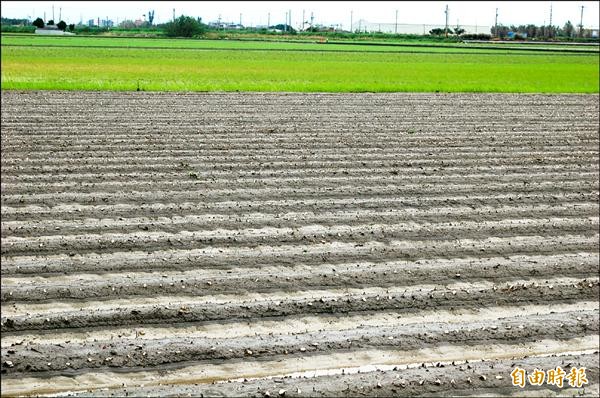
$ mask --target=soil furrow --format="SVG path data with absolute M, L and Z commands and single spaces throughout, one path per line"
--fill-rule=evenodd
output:
M 72 274 L 50 277 L 13 277 L 3 276 L 1 297 L 4 303 L 46 302 L 53 300 L 109 299 L 135 297 L 163 297 L 180 295 L 184 292 L 191 296 L 207 296 L 215 294 L 229 294 L 253 292 L 266 293 L 279 290 L 297 291 L 343 287 L 350 288 L 408 286 L 422 284 L 445 284 L 460 281 L 490 281 L 499 282 L 543 275 L 579 277 L 593 277 L 599 273 L 598 253 L 568 253 L 559 255 L 543 256 L 520 256 L 460 259 L 424 259 L 416 261 L 391 261 L 379 263 L 316 264 L 311 266 L 281 267 L 276 266 L 250 269 L 239 275 L 227 270 L 214 270 L 198 269 L 182 272 L 154 272 L 118 273 L 102 275 Z
M 346 198 L 324 197 L 317 199 L 306 198 L 295 200 L 286 199 L 278 200 L 252 200 L 201 202 L 190 201 L 175 203 L 127 204 L 123 203 L 107 205 L 59 204 L 51 207 L 28 205 L 18 207 L 2 206 L 2 219 L 6 221 L 26 221 L 33 217 L 38 220 L 83 220 L 89 218 L 102 219 L 108 217 L 118 217 L 122 218 L 151 216 L 156 218 L 174 216 L 197 216 L 203 214 L 235 215 L 243 218 L 253 213 L 257 213 L 283 216 L 290 211 L 309 211 L 313 213 L 323 211 L 356 211 L 362 209 L 369 211 L 381 209 L 398 210 L 410 214 L 416 211 L 433 210 L 438 207 L 457 206 L 467 207 L 473 210 L 489 208 L 497 209 L 506 207 L 508 203 L 514 203 L 511 207 L 530 208 L 537 205 L 567 207 L 583 205 L 595 205 L 599 202 L 598 193 L 552 194 L 529 194 L 523 197 L 513 191 L 492 196 L 483 196 L 477 195 L 436 197 L 399 197 L 395 196 L 370 198 Z M 447 212 L 454 212 L 454 207 Z
M 137 251 L 106 253 L 66 254 L 48 255 L 41 258 L 36 256 L 2 257 L 2 275 L 29 274 L 47 274 L 83 272 L 94 273 L 101 272 L 153 270 L 188 270 L 198 268 L 242 269 L 276 265 L 289 266 L 300 264 L 310 265 L 328 262 L 334 264 L 345 263 L 351 261 L 383 261 L 392 259 L 415 260 L 435 257 L 446 258 L 456 258 L 468 256 L 477 258 L 500 255 L 523 254 L 593 252 L 599 249 L 598 233 L 592 236 L 572 235 L 562 235 L 554 237 L 529 236 L 519 237 L 488 237 L 479 239 L 441 240 L 391 241 L 387 242 L 369 241 L 361 244 L 352 242 L 347 243 L 334 241 L 301 245 L 261 245 L 257 247 L 246 247 L 208 246 L 204 249 L 148 251 Z M 323 238 L 317 237 L 317 242 Z
M 18 372 L 23 374 L 71 369 L 87 369 L 117 367 L 124 369 L 141 366 L 148 367 L 158 366 L 167 363 L 204 360 L 228 360 L 247 357 L 258 358 L 303 353 L 308 356 L 319 353 L 353 349 L 358 350 L 387 347 L 399 350 L 431 347 L 439 344 L 470 345 L 486 342 L 493 344 L 504 343 L 516 340 L 523 342 L 537 340 L 540 336 L 556 339 L 568 339 L 598 333 L 598 319 L 594 311 L 578 311 L 572 313 L 519 316 L 486 323 L 478 322 L 444 325 L 438 323 L 405 325 L 390 327 L 369 327 L 347 330 L 343 333 L 318 332 L 290 335 L 275 335 L 266 340 L 253 337 L 241 337 L 233 341 L 229 339 L 202 339 L 194 340 L 184 339 L 145 340 L 135 344 L 102 342 L 81 344 L 73 343 L 59 349 L 54 345 L 37 344 L 34 351 L 22 346 L 13 347 L 11 356 L 14 367 L 7 369 L 9 374 Z M 6 358 L 8 350 L 2 350 L 2 356 Z
M 7 257 L 68 253 L 108 253 L 119 251 L 144 250 L 148 252 L 176 248 L 180 250 L 212 247 L 216 245 L 232 247 L 256 247 L 263 244 L 304 244 L 317 243 L 326 244 L 328 240 L 338 242 L 361 244 L 375 240 L 386 243 L 391 240 L 422 241 L 446 241 L 450 239 L 474 239 L 490 236 L 498 238 L 532 236 L 559 237 L 565 234 L 579 234 L 583 236 L 596 236 L 599 224 L 598 217 L 567 219 L 553 217 L 545 219 L 503 219 L 499 221 L 469 221 L 463 220 L 459 223 L 407 223 L 397 222 L 390 224 L 348 222 L 342 225 L 331 225 L 313 224 L 296 227 L 287 227 L 285 220 L 276 227 L 226 229 L 187 231 L 177 233 L 140 231 L 131 233 L 88 233 L 84 235 L 64 235 L 29 237 L 7 237 L 2 240 L 1 255 Z
M 424 285 L 420 287 L 356 289 L 313 291 L 275 296 L 270 293 L 266 298 L 243 301 L 244 296 L 224 297 L 219 300 L 171 297 L 159 300 L 137 300 L 135 306 L 125 300 L 102 303 L 86 301 L 84 306 L 73 304 L 63 310 L 55 305 L 40 312 L 44 305 L 35 303 L 35 308 L 24 304 L 3 314 L 1 328 L 2 334 L 21 331 L 82 328 L 115 325 L 143 325 L 152 324 L 217 321 L 222 322 L 266 317 L 271 318 L 307 314 L 333 313 L 338 314 L 366 311 L 399 310 L 410 312 L 433 308 L 443 309 L 492 305 L 539 304 L 555 301 L 566 302 L 570 300 L 592 300 L 598 296 L 598 277 L 591 281 L 571 278 L 537 281 L 512 281 L 500 284 L 484 283 L 463 283 L 452 285 Z
M 474 221 L 499 221 L 503 219 L 516 219 L 520 217 L 532 219 L 569 218 L 573 219 L 591 217 L 598 214 L 599 205 L 595 203 L 563 203 L 559 205 L 531 206 L 510 206 L 494 207 L 490 206 L 468 207 L 447 207 L 424 209 L 383 207 L 376 209 L 346 209 L 339 211 L 310 212 L 264 213 L 255 211 L 232 214 L 212 213 L 199 211 L 192 215 L 164 217 L 157 217 L 155 212 L 152 217 L 109 218 L 113 212 L 105 213 L 103 218 L 88 218 L 80 220 L 60 219 L 60 212 L 50 220 L 39 219 L 35 221 L 2 221 L 1 226 L 1 237 L 23 237 L 80 235 L 86 233 L 127 233 L 142 230 L 152 232 L 164 232 L 175 233 L 185 231 L 213 230 L 218 228 L 229 229 L 237 229 L 241 224 L 247 228 L 278 227 L 284 226 L 296 228 L 312 224 L 327 226 L 339 225 L 343 223 L 354 224 L 388 224 L 411 222 L 420 223 Z
M 39 174 L 13 174 L 3 173 L 0 177 L 3 183 L 35 183 L 59 181 L 80 182 L 109 181 L 122 181 L 171 180 L 182 176 L 183 166 L 180 171 L 130 172 L 106 173 L 95 172 L 91 173 Z M 591 172 L 598 171 L 597 165 L 566 164 L 556 164 L 554 165 L 530 166 L 526 167 L 510 166 L 470 167 L 466 169 L 462 167 L 421 167 L 413 169 L 402 168 L 402 174 L 406 176 L 421 175 L 432 175 L 443 172 L 443 175 L 453 176 L 478 174 L 489 175 L 512 175 L 516 176 L 525 175 L 532 172 L 537 173 L 549 172 L 554 173 L 566 173 Z M 329 167 L 313 167 L 272 170 L 227 170 L 193 171 L 199 179 L 208 178 L 241 178 L 248 177 L 261 178 L 283 176 L 301 176 L 310 173 L 316 178 L 323 176 L 331 177 L 341 173 L 345 175 L 355 176 L 399 173 L 399 169 L 395 167 L 380 167 L 374 168 L 358 167 L 344 167 L 339 170 L 333 170 Z
M 598 180 L 598 172 L 554 173 L 550 172 L 537 174 L 533 173 L 517 175 L 426 175 L 408 176 L 395 171 L 383 176 L 372 175 L 352 176 L 342 171 L 340 176 L 323 176 L 316 178 L 308 174 L 292 177 L 265 177 L 259 178 L 255 176 L 228 178 L 219 178 L 211 177 L 204 179 L 199 178 L 195 172 L 186 172 L 169 181 L 119 181 L 81 182 L 22 183 L 1 183 L 1 188 L 5 195 L 42 193 L 50 191 L 56 194 L 75 191 L 82 193 L 134 191 L 145 191 L 150 189 L 163 190 L 186 188 L 190 190 L 195 189 L 221 189 L 233 186 L 239 189 L 247 188 L 249 189 L 286 186 L 291 188 L 298 187 L 325 186 L 338 184 L 343 185 L 357 184 L 366 187 L 387 183 L 396 185 L 404 183 L 408 185 L 421 184 L 483 184 L 493 179 L 498 183 L 520 183 L 524 184 L 554 182 L 594 182 Z
M 400 93 L 372 94 L 79 92 L 6 90 L 2 92 L 1 261 L 2 396 L 58 394 L 77 395 L 315 396 L 516 395 L 593 394 L 598 391 L 599 277 L 599 99 L 597 95 L 449 94 Z M 590 382 L 582 388 L 539 386 L 523 389 L 509 385 L 514 365 L 570 368 L 574 363 L 586 365 Z
M 486 193 L 504 193 L 508 191 L 515 192 L 516 196 L 543 193 L 593 193 L 598 191 L 599 181 L 568 181 L 504 183 L 472 184 L 455 184 L 447 186 L 438 184 L 382 184 L 364 185 L 358 180 L 355 185 L 329 185 L 314 181 L 311 188 L 283 187 L 212 189 L 192 191 L 188 190 L 174 190 L 162 191 L 158 190 L 125 192 L 78 192 L 17 194 L 2 195 L 2 205 L 24 205 L 39 204 L 52 205 L 72 203 L 88 204 L 101 203 L 137 203 L 177 201 L 214 201 L 228 199 L 247 200 L 254 199 L 265 200 L 273 197 L 295 199 L 299 197 L 308 198 L 317 198 L 325 195 L 337 198 L 392 195 L 401 196 L 411 195 L 420 196 L 442 196 L 462 194 L 475 195 Z

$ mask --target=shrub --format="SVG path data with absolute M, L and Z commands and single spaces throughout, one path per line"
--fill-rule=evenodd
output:
M 464 40 L 491 40 L 492 36 L 489 34 L 482 33 L 478 33 L 476 34 L 465 34 L 461 35 L 461 38 Z
M 2 32 L 13 33 L 34 33 L 36 29 L 36 26 L 31 25 L 27 26 L 21 26 L 5 25 L 1 25 L 1 30 Z
M 67 28 L 67 24 L 63 21 L 61 20 L 57 25 L 58 29 L 62 30 L 63 32 Z
M 169 23 L 165 24 L 165 35 L 172 37 L 192 37 L 196 35 L 202 34 L 204 30 L 203 26 L 194 18 L 182 15 L 174 21 Z

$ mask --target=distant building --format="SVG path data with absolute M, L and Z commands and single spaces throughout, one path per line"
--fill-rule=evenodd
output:
M 507 37 L 512 39 L 516 36 L 523 38 L 527 38 L 527 33 L 525 32 L 517 32 L 509 31 Z
M 311 28 L 310 26 L 305 28 L 305 31 L 320 32 L 334 32 L 338 30 L 337 26 L 331 25 L 332 26 L 327 26 L 315 24 Z
M 112 28 L 114 26 L 114 22 L 111 20 L 102 20 L 100 26 L 105 27 Z
M 589 29 L 584 29 L 584 37 L 597 38 L 599 37 L 600 30 L 598 29 L 600 28 L 587 28 Z
M 88 24 L 87 22 L 88 27 L 93 27 L 95 26 L 95 22 L 94 19 L 92 19 L 88 20 Z
M 44 35 L 73 35 L 75 34 L 69 32 L 65 32 L 61 30 L 55 25 L 47 25 L 43 28 L 38 28 L 35 30 L 35 34 Z
M 234 30 L 237 30 L 244 29 L 243 25 L 230 22 L 210 22 L 209 21 L 208 26 L 215 29 Z

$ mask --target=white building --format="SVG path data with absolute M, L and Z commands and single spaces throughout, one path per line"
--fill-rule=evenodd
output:
M 65 32 L 61 30 L 55 25 L 47 25 L 43 28 L 38 28 L 35 30 L 35 34 L 44 35 L 74 35 L 74 33 L 69 32 Z

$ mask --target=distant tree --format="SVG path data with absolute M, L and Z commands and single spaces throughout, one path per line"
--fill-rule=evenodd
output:
M 67 27 L 67 24 L 63 21 L 61 20 L 57 25 L 58 29 L 59 29 L 63 31 L 65 31 Z
M 495 26 L 492 26 L 491 31 L 492 36 L 495 36 L 500 38 L 504 38 L 508 36 L 509 28 L 506 26 L 502 25 L 498 25 L 497 29 L 497 31 Z
M 44 28 L 45 25 L 43 20 L 42 19 L 38 17 L 37 19 L 33 21 L 32 25 L 36 26 L 38 28 Z
M 436 28 L 429 31 L 429 35 L 440 36 L 445 34 L 445 29 L 440 28 Z
M 151 26 L 153 23 L 155 12 L 154 10 L 148 12 L 148 21 Z
M 72 32 L 75 30 L 75 24 L 69 24 L 68 26 L 68 30 Z
M 269 28 L 291 33 L 296 33 L 296 31 L 292 26 L 285 24 L 278 24 L 271 27 Z M 319 30 L 314 30 L 317 31 Z
M 573 24 L 569 21 L 567 21 L 564 26 L 562 30 L 562 36 L 571 37 L 573 37 L 574 32 L 574 28 Z
M 1 23 L 3 25 L 19 25 L 24 26 L 28 24 L 30 20 L 26 19 L 10 18 L 0 17 Z
M 47 23 L 47 25 L 54 25 L 54 20 L 49 20 Z
M 125 29 L 132 29 L 136 27 L 134 21 L 130 20 L 123 20 L 123 21 L 119 23 L 119 27 Z
M 195 19 L 191 17 L 183 15 L 171 22 L 165 24 L 165 32 L 167 36 L 174 37 L 192 37 L 200 34 L 204 32 L 204 27 Z
M 458 27 L 457 26 L 454 30 L 454 34 L 458 35 L 462 35 L 465 31 L 465 29 Z
M 480 33 L 476 34 L 465 34 L 461 35 L 461 38 L 465 40 L 489 40 L 493 37 L 489 34 Z
M 527 37 L 532 38 L 536 37 L 539 29 L 536 25 L 532 24 L 529 24 L 525 27 L 525 31 L 522 33 L 527 33 Z
M 557 32 L 557 27 L 548 25 L 550 26 L 547 27 L 547 32 L 545 37 L 553 38 L 556 36 Z

